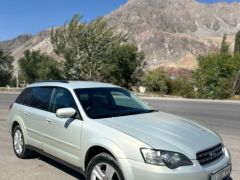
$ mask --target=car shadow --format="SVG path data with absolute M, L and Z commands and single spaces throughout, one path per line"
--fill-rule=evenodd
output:
M 79 180 L 85 180 L 85 177 L 80 173 L 64 165 L 53 160 L 49 158 L 39 154 L 39 155 L 37 154 L 35 158 L 37 158 L 37 159 L 46 163 L 64 172 L 75 178 Z
M 85 180 L 85 177 L 80 173 L 66 166 L 51 159 L 47 157 L 37 153 L 35 153 L 31 158 L 31 159 L 35 158 L 48 164 L 62 171 L 79 180 Z M 231 177 L 226 178 L 228 179 L 224 179 L 227 180 L 233 180 L 233 178 Z

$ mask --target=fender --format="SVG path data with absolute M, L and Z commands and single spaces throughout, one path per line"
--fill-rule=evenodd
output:
M 29 138 L 26 131 L 26 128 L 22 119 L 20 116 L 16 116 L 14 120 L 11 121 L 11 127 L 10 125 L 11 130 L 10 128 L 11 136 L 13 132 L 12 131 L 12 127 L 14 123 L 15 122 L 16 122 L 20 125 L 24 138 L 25 144 L 29 145 L 27 144 L 29 144 L 28 140 Z
M 125 167 L 126 163 L 128 163 L 126 155 L 123 152 L 119 147 L 119 146 L 114 143 L 114 142 L 107 138 L 95 137 L 93 139 L 92 137 L 89 141 L 91 144 L 91 146 L 87 146 L 82 152 L 82 158 L 81 167 L 83 167 L 84 172 L 85 170 L 85 161 L 86 155 L 88 151 L 91 147 L 98 146 L 99 146 L 105 149 L 111 153 L 116 159 L 119 164 L 119 165 L 123 172 L 125 179 L 134 179 L 134 176 L 130 167 L 130 166 Z M 124 167 L 123 165 L 124 163 Z
M 98 137 L 94 137 L 90 139 L 89 139 L 88 143 L 83 150 L 81 154 L 82 158 L 83 156 L 81 163 L 81 167 L 84 167 L 84 164 L 86 156 L 85 156 L 90 148 L 95 146 L 99 146 L 109 151 L 117 160 L 120 159 L 126 159 L 126 157 L 125 155 L 119 147 L 109 139 L 105 138 Z

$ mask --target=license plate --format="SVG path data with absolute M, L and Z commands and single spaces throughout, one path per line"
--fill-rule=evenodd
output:
M 214 180 L 222 180 L 230 175 L 231 171 L 231 165 L 228 165 L 228 166 L 211 175 L 211 178 L 209 179 Z

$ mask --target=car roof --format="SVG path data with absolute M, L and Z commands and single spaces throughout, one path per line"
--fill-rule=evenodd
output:
M 44 86 L 53 87 L 63 87 L 69 89 L 75 89 L 92 88 L 105 88 L 110 87 L 108 88 L 119 87 L 117 86 L 112 84 L 99 82 L 89 81 L 40 81 L 29 85 L 26 87 L 40 87 Z

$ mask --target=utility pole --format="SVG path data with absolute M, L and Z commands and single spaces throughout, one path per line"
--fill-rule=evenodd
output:
M 238 73 L 238 74 L 234 83 L 233 90 L 233 95 L 240 95 L 240 69 Z
M 17 90 L 19 87 L 19 71 L 17 71 L 16 84 Z

